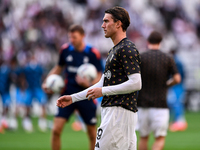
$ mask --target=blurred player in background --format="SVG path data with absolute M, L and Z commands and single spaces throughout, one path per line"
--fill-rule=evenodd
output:
M 169 109 L 170 109 L 170 115 L 171 119 L 170 119 L 172 122 L 169 127 L 169 130 L 173 132 L 178 131 L 182 131 L 186 130 L 187 126 L 187 123 L 184 114 L 184 107 L 185 91 L 183 81 L 184 83 L 184 78 L 185 74 L 184 71 L 184 67 L 182 63 L 179 59 L 177 55 L 176 54 L 176 50 L 171 50 L 171 53 L 174 57 L 175 62 L 178 70 L 181 76 L 181 80 L 182 79 L 180 83 L 175 85 L 170 88 L 169 87 L 167 101 Z
M 180 83 L 181 79 L 180 74 L 179 74 L 174 61 L 172 57 L 160 51 L 160 44 L 162 40 L 162 36 L 159 32 L 153 31 L 148 38 L 148 48 L 149 50 L 141 55 L 141 71 L 143 86 L 142 84 L 142 89 L 139 93 L 138 100 L 138 118 L 140 138 L 139 145 L 139 150 L 148 150 L 148 138 L 151 131 L 153 131 L 155 139 L 152 149 L 155 150 L 160 150 L 164 148 L 165 138 L 167 134 L 168 125 L 169 119 L 169 110 L 167 107 L 166 95 L 167 93 L 167 88 L 175 84 Z
M 63 70 L 65 70 L 66 80 L 65 79 L 66 85 L 64 91 L 61 95 L 69 95 L 83 90 L 88 87 L 92 84 L 98 82 L 102 74 L 103 69 L 102 71 L 101 57 L 99 52 L 94 48 L 86 44 L 84 41 L 85 34 L 83 28 L 79 25 L 72 25 L 69 30 L 69 34 L 70 44 L 64 44 L 61 48 L 59 60 L 57 65 L 50 71 L 49 75 L 54 74 L 61 74 Z M 61 139 L 60 139 L 63 128 L 65 124 L 69 119 L 69 118 L 75 110 L 78 110 L 86 125 L 90 144 L 90 150 L 93 150 L 95 145 L 96 129 L 96 124 L 97 120 L 96 115 L 96 106 L 94 102 L 86 100 L 86 101 L 77 102 L 65 108 L 59 108 L 58 113 L 54 119 L 54 123 L 52 133 L 52 150 L 61 150 Z M 97 78 L 92 82 L 94 83 L 90 83 L 86 80 L 76 75 L 78 67 L 84 63 L 89 63 L 93 64 L 96 68 L 98 72 Z M 47 93 L 51 93 L 46 87 L 44 81 L 43 86 Z
M 71 95 L 67 95 L 60 97 L 57 101 L 57 106 L 61 107 L 65 107 L 71 104 L 74 105 L 74 102 L 80 101 L 86 99 L 86 97 L 91 101 L 90 99 L 94 100 L 96 98 L 104 96 L 101 104 L 102 108 L 101 117 L 101 124 L 97 132 L 96 142 L 95 146 L 95 150 L 136 150 L 137 148 L 136 139 L 135 128 L 137 121 L 137 91 L 141 89 L 140 60 L 140 56 L 135 46 L 126 36 L 126 31 L 130 23 L 130 18 L 128 12 L 124 8 L 116 6 L 105 11 L 102 27 L 106 38 L 111 38 L 114 44 L 114 46 L 109 52 L 106 62 L 105 70 L 99 82 L 87 89 L 81 92 Z
M 22 74 L 21 79 L 22 80 L 21 85 L 21 91 L 18 91 L 18 95 L 16 96 L 24 95 L 21 93 L 25 92 L 26 94 L 27 95 L 22 97 L 23 101 L 26 107 L 26 116 L 23 121 L 23 126 L 25 130 L 30 132 L 33 130 L 32 123 L 30 118 L 30 114 L 31 106 L 33 99 L 36 99 L 42 107 L 42 113 L 38 121 L 38 125 L 41 131 L 45 132 L 47 128 L 46 114 L 45 109 L 45 105 L 47 101 L 47 99 L 46 95 L 42 89 L 41 87 L 43 76 L 43 69 L 40 64 L 39 65 L 35 58 L 35 57 L 31 52 L 28 57 L 28 62 L 24 67 L 22 70 Z M 23 75 L 24 75 L 27 82 L 28 87 L 26 90 L 26 83 L 23 83 L 26 81 L 23 81 Z
M 3 107 L 2 118 L 0 115 L 0 132 L 4 132 L 3 131 L 4 128 L 8 128 L 9 127 L 8 124 L 8 118 L 9 108 L 11 104 L 10 90 L 11 78 L 11 70 L 8 64 L 5 63 L 1 54 L 0 52 L 0 96 L 2 101 Z

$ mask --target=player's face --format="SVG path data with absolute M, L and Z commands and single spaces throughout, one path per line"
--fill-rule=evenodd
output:
M 69 35 L 69 39 L 72 44 L 75 48 L 80 46 L 83 41 L 84 35 L 83 35 L 80 33 L 76 31 L 74 32 L 70 32 Z
M 116 25 L 116 24 L 113 19 L 111 14 L 105 13 L 103 20 L 103 23 L 101 27 L 104 29 L 105 37 L 107 38 L 112 37 L 116 32 L 116 28 L 117 30 Z

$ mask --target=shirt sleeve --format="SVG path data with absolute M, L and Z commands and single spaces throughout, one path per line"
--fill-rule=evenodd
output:
M 82 91 L 71 95 L 72 99 L 72 101 L 73 103 L 79 101 L 86 99 L 86 97 L 88 90 L 89 90 L 96 87 L 103 87 L 104 77 L 104 75 L 102 75 L 101 79 L 98 81 L 100 82 L 98 82 L 92 86 Z
M 127 76 L 128 75 L 136 73 L 140 73 L 140 57 L 139 53 L 136 48 L 130 47 L 131 46 L 126 46 L 122 48 L 121 49 L 119 52 L 118 57 L 119 55 L 119 60 L 122 64 L 123 69 Z
M 127 81 L 117 85 L 107 86 L 102 87 L 102 94 L 105 95 L 113 95 L 124 94 L 131 93 L 135 91 L 139 91 L 141 88 L 141 74 L 137 73 L 129 75 L 128 76 L 129 80 L 127 80 Z

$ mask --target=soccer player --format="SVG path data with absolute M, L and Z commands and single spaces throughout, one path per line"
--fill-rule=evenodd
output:
M 179 83 L 181 79 L 180 75 L 177 70 L 175 63 L 172 57 L 160 51 L 160 44 L 162 40 L 162 37 L 160 33 L 154 30 L 148 37 L 148 51 L 141 54 L 141 73 L 143 85 L 142 84 L 143 89 L 139 92 L 138 101 L 138 118 L 140 138 L 139 145 L 139 150 L 148 150 L 148 138 L 151 131 L 154 133 L 155 141 L 153 145 L 152 150 L 159 150 L 163 149 L 165 141 L 165 137 L 167 133 L 169 117 L 169 110 L 167 107 L 166 95 L 168 87 L 173 85 Z
M 61 74 L 63 69 L 65 70 L 66 78 L 66 84 L 64 92 L 62 95 L 67 95 L 82 91 L 83 90 L 90 86 L 90 84 L 87 80 L 80 77 L 76 76 L 78 67 L 85 63 L 91 63 L 97 68 L 98 74 L 97 78 L 93 82 L 92 84 L 98 82 L 101 77 L 102 73 L 101 55 L 100 55 L 99 51 L 85 43 L 84 40 L 85 35 L 84 30 L 81 25 L 72 25 L 69 29 L 69 36 L 70 44 L 64 44 L 61 49 L 58 64 L 52 69 L 48 75 L 55 74 Z M 52 150 L 59 150 L 61 147 L 61 142 L 60 138 L 62 130 L 65 124 L 69 119 L 69 118 L 75 110 L 77 110 L 85 122 L 90 143 L 90 150 L 93 150 L 95 145 L 96 127 L 96 121 L 97 123 L 96 114 L 96 104 L 92 101 L 82 101 L 73 104 L 65 108 L 59 108 L 58 113 L 54 119 L 54 123 L 52 133 Z M 42 86 L 47 92 L 51 92 L 46 88 L 45 81 Z
M 184 80 L 185 75 L 183 63 L 180 61 L 176 53 L 176 50 L 171 50 L 171 54 L 172 53 L 174 57 L 175 63 L 180 74 L 182 79 L 180 83 L 171 87 L 168 91 L 167 102 L 168 106 L 170 110 L 170 115 L 172 123 L 169 127 L 169 130 L 173 132 L 178 131 L 183 131 L 187 129 L 187 123 L 184 114 L 184 107 L 185 91 L 183 82 Z
M 28 63 L 22 68 L 22 72 L 21 72 L 25 77 L 26 80 L 28 84 L 28 88 L 25 90 L 21 87 L 22 92 L 21 90 L 17 90 L 17 99 L 19 96 L 20 98 L 25 101 L 23 102 L 26 107 L 26 116 L 23 120 L 23 126 L 26 131 L 31 132 L 32 132 L 33 129 L 32 124 L 30 117 L 30 110 L 32 102 L 33 99 L 37 99 L 39 103 L 42 107 L 42 113 L 38 121 L 38 125 L 41 131 L 44 132 L 46 131 L 47 127 L 46 115 L 45 106 L 47 99 L 46 95 L 42 89 L 41 87 L 43 75 L 43 69 L 39 63 L 37 61 L 35 57 L 31 52 L 30 55 L 28 57 Z M 25 94 L 24 96 L 23 92 L 22 91 L 25 91 Z M 20 83 L 23 84 L 23 83 L 24 82 Z
M 95 146 L 95 150 L 136 150 L 136 139 L 135 128 L 137 120 L 137 91 L 141 89 L 140 60 L 139 52 L 137 50 L 135 46 L 126 36 L 126 31 L 130 23 L 130 19 L 128 13 L 124 8 L 116 6 L 105 11 L 102 27 L 104 31 L 106 38 L 111 38 L 115 46 L 109 51 L 107 59 L 104 73 L 101 78 L 99 82 L 87 89 L 81 92 L 75 94 L 69 95 L 65 95 L 61 97 L 57 100 L 57 106 L 63 108 L 69 105 L 88 98 L 89 100 L 104 96 L 101 104 L 102 108 L 101 115 L 101 124 L 97 132 L 96 142 Z
M 8 113 L 11 102 L 10 92 L 9 89 L 10 91 L 11 77 L 11 70 L 9 66 L 9 65 L 4 62 L 3 59 L 2 55 L 0 55 L 0 96 L 2 100 L 3 107 L 3 111 L 2 118 L 0 118 L 0 133 L 4 131 L 3 130 L 4 128 L 8 128 L 9 127 L 8 124 Z

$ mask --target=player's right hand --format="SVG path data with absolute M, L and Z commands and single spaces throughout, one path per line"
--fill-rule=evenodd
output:
M 59 107 L 63 108 L 71 104 L 72 104 L 72 97 L 69 95 L 65 95 L 61 97 L 57 100 L 57 104 L 55 104 Z
M 49 94 L 53 94 L 54 93 L 51 89 L 47 88 L 46 84 L 44 82 L 42 85 L 42 89 L 46 92 L 45 93 Z

